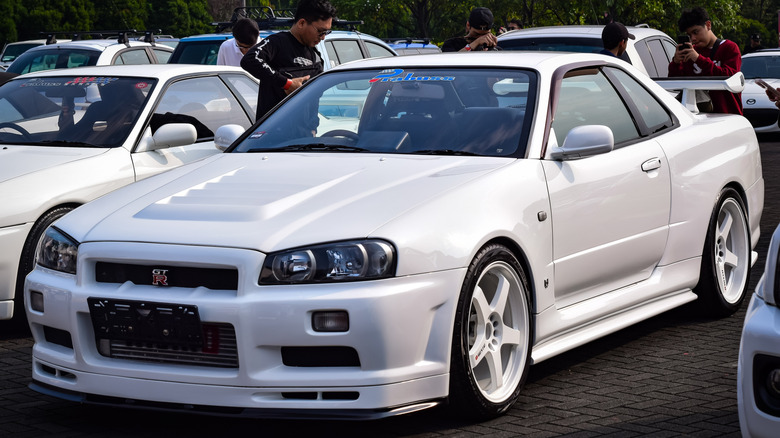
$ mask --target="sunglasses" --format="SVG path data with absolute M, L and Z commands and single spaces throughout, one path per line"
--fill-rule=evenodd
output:
M 315 27 L 315 30 L 317 30 L 318 36 L 321 37 L 325 36 L 333 32 L 332 31 L 331 29 L 320 30 Z
M 490 31 L 492 26 L 488 25 L 484 25 L 482 26 L 471 26 L 475 29 L 482 31 Z
M 239 41 L 234 41 L 235 44 L 238 49 L 242 50 L 247 50 L 251 49 L 252 46 L 246 46 L 239 43 L 237 42 Z

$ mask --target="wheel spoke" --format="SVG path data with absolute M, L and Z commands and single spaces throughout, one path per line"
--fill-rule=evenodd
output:
M 495 351 L 491 351 L 486 355 L 486 359 L 490 377 L 487 388 L 484 389 L 489 393 L 490 393 L 501 387 L 504 380 L 501 354 L 501 350 L 499 349 Z
M 491 301 L 491 306 L 498 315 L 503 315 L 506 305 L 506 304 L 511 292 L 511 282 L 503 275 L 497 275 L 497 283 L 496 292 L 492 302 Z
M 472 311 L 478 315 L 479 323 L 483 324 L 489 318 L 491 311 L 490 305 L 488 302 L 484 292 L 481 287 L 477 286 L 473 295 L 472 302 Z
M 716 237 L 716 241 L 721 238 L 724 242 L 728 237 L 732 228 L 734 219 L 730 212 L 724 209 L 723 213 L 724 215 L 723 220 L 720 224 L 718 228 L 718 234 Z
M 734 268 L 738 267 L 739 263 L 739 256 L 727 248 L 725 253 L 724 260 L 724 268 L 727 267 Z
M 483 336 L 478 336 L 477 340 L 474 344 L 469 350 L 469 361 L 472 369 L 476 367 L 483 361 L 490 351 L 488 347 L 486 338 Z
M 716 277 L 716 281 L 718 282 L 721 292 L 724 293 L 726 292 L 728 287 L 728 283 L 726 265 L 725 261 L 721 258 L 717 258 L 715 263 Z
M 511 345 L 515 346 L 520 344 L 522 339 L 522 335 L 521 331 L 505 325 L 503 328 L 502 345 Z

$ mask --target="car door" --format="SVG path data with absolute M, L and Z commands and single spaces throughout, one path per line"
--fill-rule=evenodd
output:
M 553 228 L 554 280 L 556 305 L 563 307 L 648 279 L 664 253 L 668 231 L 670 208 L 670 170 L 663 150 L 654 138 L 673 126 L 670 115 L 639 82 L 621 70 L 609 68 L 586 68 L 568 72 L 562 80 L 549 143 L 562 145 L 571 128 L 586 125 L 606 125 L 613 131 L 615 146 L 613 150 L 584 158 L 561 161 L 546 159 L 543 164 L 548 184 Z
M 221 125 L 236 124 L 247 130 L 251 126 L 253 113 L 244 98 L 236 97 L 220 76 L 213 75 L 184 78 L 169 84 L 158 98 L 155 110 L 144 133 L 141 143 L 147 141 L 159 127 L 169 123 L 189 123 L 196 127 L 197 139 L 194 144 L 142 152 L 134 152 L 132 156 L 136 174 L 138 180 L 177 166 L 195 161 L 220 152 L 214 145 L 214 134 Z M 240 89 L 244 90 L 254 88 L 254 96 L 257 96 L 257 83 L 245 76 L 237 75 L 230 75 L 233 89 Z

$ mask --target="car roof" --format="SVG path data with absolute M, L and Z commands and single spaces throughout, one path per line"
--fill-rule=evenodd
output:
M 430 67 L 443 69 L 463 67 L 492 68 L 524 68 L 548 71 L 548 65 L 557 66 L 578 62 L 591 62 L 595 63 L 604 62 L 617 62 L 618 58 L 613 60 L 606 56 L 589 53 L 557 52 L 531 52 L 523 53 L 523 56 L 517 56 L 517 52 L 507 51 L 488 51 L 486 52 L 473 52 L 422 54 L 413 56 L 369 58 L 354 61 L 334 67 L 331 71 L 360 68 L 399 69 L 417 67 Z M 619 61 L 623 65 L 623 61 Z
M 763 49 L 743 55 L 742 54 L 742 58 L 758 57 L 765 56 L 780 56 L 780 48 L 772 48 L 770 49 Z
M 162 80 L 188 74 L 238 73 L 248 76 L 247 72 L 240 67 L 191 64 L 144 64 L 140 65 L 121 65 L 80 67 L 65 69 L 58 69 L 29 73 L 13 78 L 22 80 L 32 78 L 66 76 L 97 76 L 140 77 L 155 78 Z
M 91 40 L 83 40 L 60 42 L 52 44 L 40 46 L 29 49 L 30 52 L 43 50 L 60 49 L 80 49 L 101 51 L 105 51 L 107 48 L 120 45 L 125 47 L 152 46 L 150 43 L 140 41 L 130 40 L 127 44 L 118 42 L 117 39 L 95 39 Z
M 355 31 L 335 30 L 325 36 L 325 41 L 333 39 L 339 39 L 339 37 L 350 36 L 358 38 L 381 42 L 383 45 L 387 43 L 380 39 L 371 35 Z M 202 41 L 225 40 L 233 38 L 232 33 L 228 32 L 218 33 L 194 35 L 186 37 L 180 39 L 180 42 Z M 281 29 L 279 30 L 260 30 L 260 37 L 264 38 L 272 34 L 286 31 Z
M 512 30 L 498 36 L 498 39 L 503 39 L 524 38 L 530 36 L 574 36 L 581 37 L 585 36 L 593 38 L 600 38 L 605 25 L 567 25 L 563 26 L 549 26 Z M 670 38 L 667 34 L 659 30 L 650 28 L 645 26 L 626 26 L 627 30 L 638 39 L 642 39 L 652 36 L 663 36 Z

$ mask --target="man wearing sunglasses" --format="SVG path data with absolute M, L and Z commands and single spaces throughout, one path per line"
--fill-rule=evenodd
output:
M 336 10 L 328 0 L 300 0 L 297 6 L 293 25 L 288 32 L 281 32 L 268 36 L 248 51 L 241 61 L 241 67 L 260 80 L 257 113 L 258 120 L 277 104 L 288 94 L 300 87 L 305 81 L 323 71 L 323 60 L 316 47 L 331 31 L 332 21 L 336 14 Z
M 233 38 L 227 40 L 220 45 L 217 58 L 217 65 L 221 65 L 240 66 L 241 59 L 253 46 L 259 42 L 259 29 L 255 20 L 247 18 L 241 18 L 233 25 L 232 30 Z
M 465 36 L 450 38 L 443 43 L 442 48 L 442 52 L 475 51 L 498 50 L 496 37 L 491 31 L 494 18 L 492 13 L 488 8 L 482 7 L 476 7 L 471 11 L 466 27 L 467 34 Z

